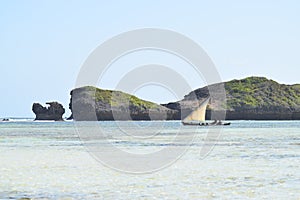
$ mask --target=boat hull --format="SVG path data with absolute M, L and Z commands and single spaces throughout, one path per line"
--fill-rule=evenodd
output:
M 182 122 L 183 125 L 192 126 L 227 126 L 231 124 L 232 123 L 227 123 L 217 124 L 203 123 L 188 122 Z

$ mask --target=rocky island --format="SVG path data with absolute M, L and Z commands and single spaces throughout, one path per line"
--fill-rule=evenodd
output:
M 208 87 L 199 88 L 186 95 L 182 100 L 161 105 L 140 99 L 132 95 L 120 91 L 104 90 L 90 86 L 78 88 L 71 91 L 71 100 L 69 106 L 72 112 L 71 118 L 79 121 L 109 120 L 180 120 L 193 110 L 199 101 L 203 100 L 209 96 L 209 92 Z M 221 105 L 226 111 L 226 119 L 231 120 L 300 120 L 300 84 L 290 85 L 280 84 L 272 80 L 262 77 L 249 77 L 241 80 L 234 80 L 209 86 L 209 88 L 223 84 L 226 92 L 227 100 L 227 104 L 222 106 L 220 102 L 214 101 L 209 104 L 206 115 L 207 119 L 211 119 L 211 111 L 217 109 Z
M 57 102 L 49 102 L 45 104 L 49 105 L 45 107 L 38 103 L 34 103 L 32 107 L 32 111 L 34 112 L 36 116 L 35 120 L 50 120 L 59 121 L 63 121 L 62 116 L 65 112 L 65 110 L 61 104 Z
M 177 111 L 158 104 L 140 99 L 134 96 L 120 91 L 104 90 L 95 87 L 89 86 L 78 88 L 71 91 L 71 98 L 70 102 L 69 107 L 72 112 L 70 119 L 74 119 L 79 121 L 110 120 L 161 120 L 165 119 L 167 120 L 174 119 L 174 113 L 177 113 Z
M 241 80 L 234 80 L 209 86 L 211 88 L 219 84 L 223 84 L 226 92 L 226 98 L 227 100 L 226 105 L 222 105 L 226 110 L 226 119 L 229 120 L 300 120 L 300 84 L 290 85 L 280 84 L 264 77 L 249 77 Z M 183 100 L 166 104 L 163 106 L 179 111 L 181 110 L 181 105 L 185 105 L 189 100 L 191 96 L 196 95 L 197 99 L 201 100 L 209 96 L 208 87 L 204 87 L 195 90 L 185 96 Z M 209 120 L 211 111 L 215 109 L 215 105 L 209 104 L 206 115 Z

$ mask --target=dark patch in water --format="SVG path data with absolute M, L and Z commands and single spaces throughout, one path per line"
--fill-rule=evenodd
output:
M 289 145 L 293 145 L 300 146 L 300 143 L 292 143 Z

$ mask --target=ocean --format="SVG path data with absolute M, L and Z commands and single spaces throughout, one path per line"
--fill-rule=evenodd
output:
M 79 122 L 33 122 L 29 120 L 17 120 L 0 123 L 0 199 L 138 199 L 300 199 L 300 121 L 231 121 L 232 125 L 217 129 L 206 127 L 192 127 L 182 126 L 180 121 L 134 122 Z M 99 136 L 93 132 L 93 137 L 86 137 L 86 133 L 81 131 L 81 127 L 89 128 L 96 125 L 105 135 Z M 210 130 L 219 133 L 218 137 L 207 137 Z M 207 143 L 210 149 L 204 157 L 201 153 Z M 147 155 L 159 155 L 159 159 L 153 158 L 147 161 Z M 142 163 L 135 163 L 134 157 L 144 158 Z M 116 154 L 117 149 L 125 154 Z M 97 147 L 95 152 L 89 146 Z M 131 163 L 123 163 L 128 159 Z M 106 157 L 100 157 L 106 153 Z

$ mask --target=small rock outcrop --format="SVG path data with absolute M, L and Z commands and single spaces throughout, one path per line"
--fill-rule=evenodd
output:
M 47 102 L 46 104 L 50 106 L 43 107 L 41 104 L 37 103 L 34 103 L 32 107 L 32 111 L 34 112 L 36 116 L 35 120 L 48 120 L 63 121 L 62 116 L 65 112 L 65 110 L 61 104 L 57 102 Z

